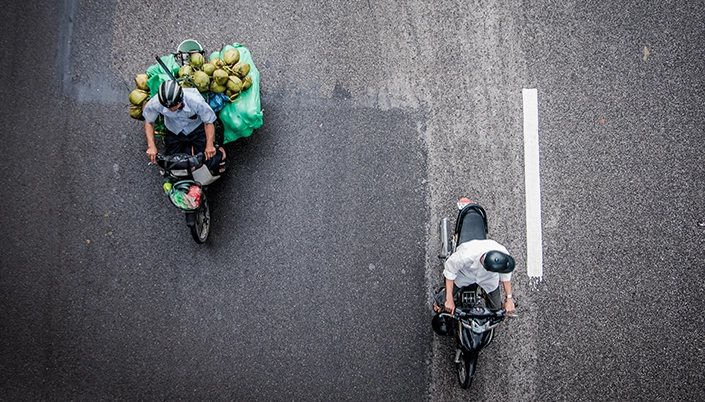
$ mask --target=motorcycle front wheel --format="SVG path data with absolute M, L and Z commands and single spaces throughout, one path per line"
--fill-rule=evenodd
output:
M 208 237 L 210 229 L 210 213 L 205 191 L 201 195 L 201 207 L 193 213 L 193 218 L 194 220 L 193 225 L 189 224 L 189 226 L 193 239 L 198 243 L 203 245 Z M 189 221 L 189 216 L 187 216 L 187 224 Z
M 468 389 L 471 385 L 475 371 L 478 354 L 477 352 L 471 352 L 463 351 L 460 357 L 460 361 L 456 365 L 458 378 L 460 385 L 463 389 Z

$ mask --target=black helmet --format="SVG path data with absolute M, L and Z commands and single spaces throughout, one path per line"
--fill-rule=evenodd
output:
M 171 80 L 165 81 L 160 85 L 158 92 L 158 97 L 160 102 L 163 106 L 167 108 L 171 108 L 175 106 L 183 100 L 183 91 L 180 85 L 176 81 Z
M 432 320 L 432 325 L 433 329 L 437 334 L 442 336 L 449 335 L 451 331 L 451 327 L 448 322 L 447 317 L 441 317 L 440 314 L 436 314 Z
M 503 273 L 505 274 L 513 271 L 515 266 L 515 260 L 509 255 L 502 252 L 495 250 L 493 250 L 486 253 L 484 258 L 483 265 L 485 269 L 492 272 Z

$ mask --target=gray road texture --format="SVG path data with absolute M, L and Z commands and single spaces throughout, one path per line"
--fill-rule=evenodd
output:
M 14 64 L 6 65 L 17 86 L 5 93 L 28 93 L 3 117 L 8 126 L 7 150 L 32 162 L 36 169 L 13 163 L 2 183 L 13 189 L 12 210 L 3 215 L 2 400 L 315 400 L 398 399 L 413 400 L 427 394 L 427 361 L 432 337 L 425 308 L 425 224 L 427 220 L 424 143 L 418 129 L 420 117 L 373 94 L 360 99 L 344 84 L 360 67 L 357 53 L 350 56 L 349 72 L 324 71 L 302 54 L 291 60 L 289 51 L 273 45 L 280 38 L 262 35 L 266 26 L 287 26 L 296 34 L 287 12 L 255 31 L 243 24 L 223 30 L 241 19 L 254 25 L 270 11 L 250 12 L 256 5 L 242 4 L 243 16 L 227 15 L 212 20 L 207 9 L 180 19 L 154 22 L 155 9 L 128 3 L 96 3 L 76 1 L 53 9 L 43 6 L 10 9 L 18 20 L 2 48 L 17 58 L 31 50 L 27 62 L 41 67 L 39 76 Z M 262 72 L 266 125 L 250 138 L 227 147 L 233 161 L 231 174 L 211 190 L 214 231 L 205 247 L 191 241 L 183 217 L 165 200 L 155 168 L 146 165 L 141 124 L 126 117 L 126 95 L 133 76 L 155 62 L 152 55 L 170 53 L 181 39 L 195 36 L 208 47 L 241 40 L 250 48 Z M 304 43 L 328 27 L 315 23 L 298 42 Z M 289 65 L 299 65 L 299 71 L 286 71 Z
M 6 22 L 0 28 L 0 65 L 5 76 L 2 98 L 5 210 L 0 216 L 0 343 L 0 400 L 316 400 L 441 401 L 476 399 L 521 401 L 558 400 L 699 400 L 704 391 L 703 244 L 705 229 L 703 133 L 705 5 L 702 1 L 653 3 L 632 0 L 609 5 L 551 1 L 325 2 L 154 3 L 68 0 L 56 5 L 16 1 L 5 6 Z M 206 246 L 193 244 L 181 216 L 165 200 L 155 168 L 147 166 L 141 125 L 127 117 L 126 99 L 133 75 L 152 64 L 153 55 L 170 53 L 184 38 L 197 38 L 209 51 L 238 40 L 250 49 L 261 73 L 265 125 L 251 137 L 228 145 L 233 170 L 212 188 L 214 229 Z M 453 374 L 453 340 L 439 338 L 430 331 L 429 294 L 441 281 L 436 230 L 441 216 L 455 217 L 454 203 L 463 194 L 478 200 L 489 212 L 490 236 L 506 245 L 520 263 L 513 280 L 522 315 L 503 324 L 493 345 L 482 353 L 472 390 L 460 391 Z M 545 275 L 541 281 L 526 278 L 521 88 L 539 89 Z
M 537 62 L 530 75 L 539 89 L 542 109 L 543 202 L 547 274 L 538 294 L 539 306 L 549 309 L 537 321 L 540 343 L 538 359 L 542 364 L 540 387 L 551 387 L 558 400 L 701 400 L 703 395 L 705 352 L 703 308 L 705 185 L 703 110 L 705 98 L 704 63 L 705 5 L 702 1 L 650 3 L 627 1 L 608 7 L 597 7 L 575 2 L 551 4 L 547 12 L 535 8 L 527 14 L 531 26 L 529 51 Z

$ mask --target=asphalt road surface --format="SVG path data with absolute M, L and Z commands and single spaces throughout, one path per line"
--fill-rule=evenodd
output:
M 583 3 L 570 1 L 480 2 L 143 2 L 66 0 L 60 3 L 12 2 L 4 5 L 5 21 L 0 28 L 3 173 L 0 178 L 4 204 L 0 227 L 0 400 L 438 401 L 477 399 L 521 401 L 665 400 L 698 401 L 705 392 L 704 284 L 705 233 L 704 78 L 705 3 L 701 1 Z M 199 40 L 209 52 L 236 41 L 248 47 L 262 76 L 261 96 L 265 124 L 250 137 L 225 145 L 231 162 L 228 175 L 211 187 L 213 230 L 206 245 L 193 243 L 181 214 L 164 197 L 156 170 L 147 164 L 142 124 L 128 117 L 126 104 L 133 78 L 188 37 Z M 520 316 L 503 322 L 492 345 L 481 353 L 473 388 L 463 392 L 455 380 L 453 339 L 437 337 L 430 328 L 430 294 L 442 282 L 437 225 L 442 216 L 454 217 L 459 196 L 471 196 L 488 210 L 491 237 L 505 245 L 519 262 L 513 280 Z M 527 87 L 538 92 L 543 253 L 542 277 L 528 277 L 526 266 L 527 240 L 522 92 Z

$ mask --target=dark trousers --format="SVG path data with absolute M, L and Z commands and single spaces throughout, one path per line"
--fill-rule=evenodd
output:
M 500 289 L 499 285 L 495 290 L 487 294 L 487 306 L 491 309 L 498 309 L 502 308 Z M 443 287 L 434 297 L 436 303 L 441 307 L 445 305 L 446 291 Z M 456 297 L 460 289 L 454 284 L 453 294 L 456 301 Z
M 181 153 L 196 154 L 200 152 L 204 152 L 206 147 L 206 138 L 204 125 L 203 123 L 187 135 L 181 134 L 176 134 L 168 130 L 165 138 L 166 155 L 171 155 Z M 205 162 L 205 165 L 211 170 L 216 170 L 218 165 L 221 161 L 222 157 L 222 153 L 218 150 L 215 156 Z

